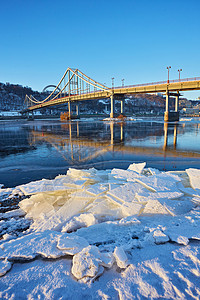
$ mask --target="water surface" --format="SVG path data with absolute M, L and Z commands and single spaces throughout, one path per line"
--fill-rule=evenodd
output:
M 190 167 L 200 168 L 200 122 L 199 118 L 191 120 L 187 119 L 179 122 L 170 124 L 164 123 L 161 118 L 155 119 L 142 118 L 124 123 L 104 121 L 100 119 L 83 119 L 71 121 L 63 123 L 58 120 L 42 120 L 26 121 L 22 120 L 10 121 L 0 121 L 0 183 L 2 183 L 7 187 L 11 187 L 34 180 L 38 180 L 44 178 L 53 178 L 59 174 L 65 174 L 69 167 L 82 168 L 87 168 L 94 167 L 98 169 L 123 168 L 127 168 L 130 163 L 147 161 L 147 167 L 153 167 L 163 170 L 183 170 Z

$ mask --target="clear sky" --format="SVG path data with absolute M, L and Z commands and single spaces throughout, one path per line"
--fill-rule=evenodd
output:
M 75 0 L 9 0 L 0 2 L 0 3 L 0 26 L 1 30 L 0 57 L 0 82 L 17 83 L 41 91 L 46 85 L 57 84 L 67 67 L 78 68 L 97 81 L 111 86 L 111 78 L 115 77 L 115 85 L 121 85 L 121 79 L 125 78 L 125 85 L 167 80 L 167 66 L 171 65 L 170 79 L 178 79 L 178 69 L 182 67 L 181 77 L 200 77 L 200 0 L 136 0 Z M 193 99 L 200 95 L 200 91 L 184 93 L 186 97 Z

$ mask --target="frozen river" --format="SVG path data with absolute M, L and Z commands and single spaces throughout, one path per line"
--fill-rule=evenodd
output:
M 162 119 L 135 118 L 137 119 L 124 123 L 104 121 L 101 119 L 84 119 L 63 123 L 58 120 L 41 120 L 27 121 L 21 120 L 0 122 L 0 182 L 7 187 L 12 187 L 17 185 L 44 178 L 53 178 L 59 174 L 66 174 L 69 167 L 82 168 L 86 169 L 92 167 L 99 169 L 111 169 L 115 167 L 125 169 L 129 166 L 130 163 L 147 161 L 147 167 L 154 167 L 160 170 L 184 170 L 189 167 L 200 168 L 200 119 L 184 119 L 176 124 L 164 124 Z

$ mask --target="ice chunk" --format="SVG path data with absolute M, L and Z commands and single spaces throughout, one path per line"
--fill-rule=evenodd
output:
M 7 241 L 12 239 L 15 237 L 12 235 L 7 233 L 2 236 L 3 240 L 3 241 Z M 1 239 L 1 241 L 2 241 L 2 240 Z
M 85 238 L 74 235 L 63 235 L 58 238 L 58 242 L 57 247 L 65 253 L 69 255 L 73 255 L 77 254 L 77 253 L 82 251 L 85 247 L 89 246 L 89 244 Z
M 158 169 L 152 168 L 148 168 L 147 171 L 149 171 L 151 175 L 156 175 L 160 174 L 160 171 Z
M 153 236 L 155 240 L 156 245 L 157 244 L 161 244 L 165 243 L 169 241 L 169 237 L 160 230 L 158 229 L 153 232 Z
M 59 208 L 59 210 L 53 213 L 49 218 L 45 218 L 33 223 L 30 228 L 37 230 L 38 231 L 42 231 L 50 229 L 62 230 L 61 229 L 66 222 L 67 221 L 72 217 L 75 215 L 79 214 L 84 208 L 93 198 L 88 195 L 84 192 L 79 194 L 78 191 L 77 193 L 73 193 L 70 197 L 70 198 L 63 206 Z
M 127 203 L 123 203 L 121 206 L 121 209 L 123 216 L 127 217 L 128 216 L 139 215 L 143 207 L 143 205 L 139 203 L 135 202 L 128 203 L 127 201 Z
M 116 183 L 109 183 L 109 191 L 110 191 L 121 186 L 123 183 L 120 184 Z
M 114 262 L 114 257 L 112 253 L 110 252 L 105 253 L 107 252 L 103 253 L 100 253 L 100 258 L 102 262 L 101 261 L 101 265 L 107 268 L 111 268 Z
M 85 277 L 94 277 L 99 271 L 100 264 L 102 263 L 101 258 L 100 252 L 96 246 L 89 246 L 85 248 L 80 252 L 73 257 L 73 261 L 72 270 L 71 268 L 72 273 L 77 279 L 81 279 Z
M 35 258 L 38 254 L 48 258 L 55 258 L 60 257 L 64 255 L 62 251 L 61 251 L 56 247 L 58 239 L 61 233 L 57 233 L 52 231 L 46 231 L 42 233 L 32 233 L 7 242 L 1 243 L 0 255 L 0 259 L 8 258 L 10 260 L 22 259 L 27 260 Z
M 43 179 L 39 181 L 34 181 L 27 184 L 18 186 L 18 187 L 24 194 L 25 195 L 29 195 L 41 192 L 53 191 L 60 190 L 66 190 L 71 188 L 66 185 L 70 184 L 70 183 L 75 185 L 72 180 L 69 177 L 65 176 L 60 177 L 56 177 L 54 180 L 52 180 Z
M 85 227 L 86 227 L 90 226 L 96 223 L 96 220 L 93 214 L 91 213 L 85 213 L 83 214 L 78 215 L 80 216 L 75 216 L 63 226 L 62 231 L 63 232 L 70 232 L 75 231 L 80 228 Z
M 174 191 L 178 191 L 176 184 L 177 183 L 177 179 L 172 176 L 172 174 L 169 174 L 161 173 L 158 175 L 153 175 L 148 177 L 142 176 L 139 177 L 135 179 L 138 182 L 151 191 L 156 192 Z
M 176 243 L 184 245 L 188 245 L 189 241 L 189 239 L 187 237 L 179 235 L 175 233 L 170 233 L 169 236 L 171 240 L 172 241 L 176 242 Z
M 53 205 L 50 205 L 52 204 L 48 202 L 48 198 L 50 198 L 44 193 L 38 193 L 40 194 L 33 195 L 29 198 L 22 200 L 19 204 L 20 208 L 27 213 L 26 217 L 29 218 L 37 219 L 40 218 L 41 214 L 46 214 L 54 209 Z M 55 198 L 54 199 L 55 201 Z
M 10 262 L 6 259 L 2 260 L 0 260 L 0 277 L 7 273 L 11 268 L 12 267 L 12 263 Z
M 129 179 L 133 181 L 135 181 L 133 180 L 139 176 L 140 175 L 136 172 L 131 170 L 115 169 L 115 168 L 111 171 L 111 175 L 116 179 L 121 180 L 125 180 Z
M 4 212 L 6 213 L 0 213 L 0 218 L 4 219 L 16 217 L 21 217 L 25 215 L 25 212 L 21 209 L 15 209 L 15 210 Z
M 146 165 L 146 162 L 142 162 L 144 163 L 134 163 L 129 166 L 128 169 L 129 170 L 135 171 L 136 173 L 141 174 Z
M 191 186 L 192 186 L 192 188 L 196 189 L 200 189 L 200 171 L 199 169 L 189 168 L 190 169 L 186 169 L 186 172 L 189 177 Z
M 116 260 L 117 266 L 120 268 L 126 268 L 128 264 L 128 259 L 126 254 L 123 248 L 124 247 L 116 247 L 114 251 L 114 256 Z
M 0 196 L 1 198 L 4 197 L 8 196 L 12 193 L 13 189 L 11 188 L 7 188 L 5 189 L 0 189 Z
M 151 214 L 172 214 L 173 216 L 173 213 L 171 212 L 166 208 L 157 200 L 149 200 L 145 206 L 143 212 L 142 210 L 142 215 Z
M 106 199 L 116 205 L 120 206 L 124 203 L 123 202 L 120 198 L 120 201 L 119 199 L 115 197 L 110 194 L 107 194 L 106 197 Z
M 187 187 L 187 188 L 183 186 L 183 185 L 182 183 L 178 183 L 178 185 L 177 185 L 181 192 L 182 191 L 184 194 L 195 197 L 199 197 L 200 199 L 200 193 L 199 193 L 195 190 L 192 188 Z
M 74 181 L 64 184 L 66 190 L 67 189 L 82 189 L 87 182 L 87 180 L 74 180 Z
M 148 196 L 148 190 L 141 186 L 140 184 L 136 183 L 126 183 L 124 185 L 112 190 L 107 192 L 107 195 L 110 196 L 110 195 L 114 197 L 123 203 L 124 202 L 130 202 L 134 201 L 138 202 L 137 198 L 136 197 L 136 193 L 141 195 L 144 196 Z
M 195 233 L 197 234 L 193 234 L 191 238 L 193 239 L 200 240 L 200 233 Z
M 86 189 L 87 193 L 91 194 L 93 196 L 98 196 L 103 193 L 105 193 L 108 189 L 108 185 L 97 184 L 93 184 L 95 185 L 92 185 L 88 188 Z
M 150 200 L 157 200 L 166 199 L 164 200 L 171 199 L 177 199 L 183 196 L 184 194 L 181 192 L 176 191 L 172 192 L 168 191 L 169 192 L 158 192 L 156 193 L 152 192 L 146 193 L 146 195 L 137 194 L 136 197 L 138 200 L 139 201 L 144 203 L 149 201 Z
M 124 218 L 123 218 L 119 221 L 118 222 L 119 225 L 137 225 L 141 223 L 138 219 L 133 216 L 129 216 Z
M 0 184 L 0 189 L 2 189 L 4 185 L 5 184 Z
M 111 199 L 106 197 L 104 198 L 99 198 L 97 199 L 92 203 L 87 206 L 86 209 L 88 212 L 93 214 L 99 217 L 100 216 L 112 216 L 121 217 L 119 207 L 116 202 L 111 201 Z
M 69 168 L 68 172 L 67 170 L 67 175 L 73 178 L 74 178 L 78 179 L 76 178 L 82 179 L 83 177 L 83 179 L 92 177 L 92 176 L 96 175 L 96 169 L 92 168 L 88 170 L 82 170 L 71 168 Z
M 86 192 L 88 191 L 80 190 L 82 191 L 75 192 L 71 194 L 70 198 L 75 200 L 77 199 L 81 201 L 87 200 L 91 200 L 90 201 L 95 199 L 95 197 L 88 193 Z

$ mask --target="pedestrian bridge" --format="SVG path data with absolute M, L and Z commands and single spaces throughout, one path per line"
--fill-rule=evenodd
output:
M 28 112 L 47 107 L 68 103 L 69 117 L 71 117 L 71 103 L 75 103 L 77 108 L 77 116 L 79 113 L 79 101 L 96 100 L 110 98 L 111 102 L 111 110 L 110 117 L 113 118 L 115 114 L 115 100 L 121 100 L 121 112 L 123 115 L 124 109 L 124 99 L 126 95 L 141 93 L 156 93 L 160 92 L 166 94 L 166 98 L 165 121 L 174 121 L 178 120 L 179 112 L 178 102 L 179 102 L 180 91 L 200 90 L 200 77 L 175 80 L 171 80 L 159 82 L 155 82 L 143 84 L 124 86 L 124 85 L 117 87 L 112 86 L 111 88 L 94 80 L 79 70 L 77 69 L 68 68 L 58 84 L 55 88 L 44 100 L 40 101 L 31 96 L 26 95 L 25 100 L 27 104 L 27 108 L 23 110 L 23 113 Z M 175 97 L 175 112 L 169 112 L 169 97 L 171 96 Z

